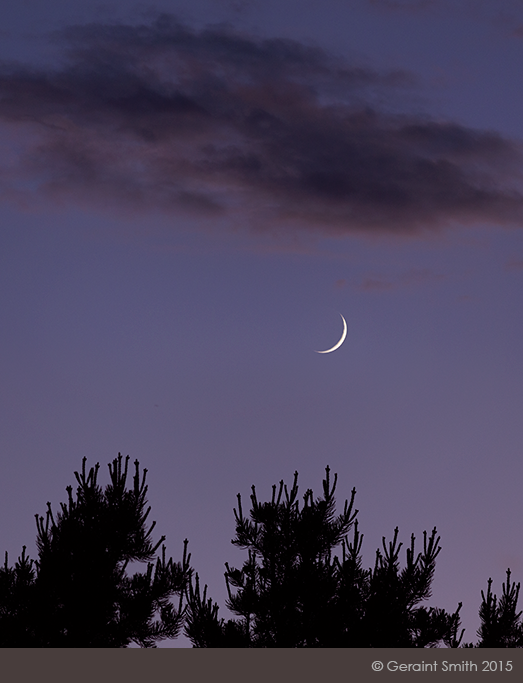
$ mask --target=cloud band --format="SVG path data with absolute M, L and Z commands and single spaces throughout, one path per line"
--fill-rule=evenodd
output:
M 210 217 L 238 217 L 250 224 L 300 228 L 323 234 L 344 234 L 350 232 L 418 233 L 460 223 L 522 224 L 522 196 L 518 187 L 521 158 L 517 144 L 494 132 L 476 131 L 455 123 L 388 111 L 375 93 L 394 92 L 408 85 L 412 77 L 402 72 L 381 73 L 343 63 L 321 50 L 287 40 L 260 40 L 219 27 L 196 32 L 165 15 L 147 26 L 93 25 L 71 28 L 61 36 L 68 42 L 63 66 L 46 70 L 5 64 L 0 71 L 0 117 L 5 153 L 0 178 L 5 193 L 39 193 L 51 198 L 106 203 L 147 210 L 153 207 L 172 213 L 187 212 Z

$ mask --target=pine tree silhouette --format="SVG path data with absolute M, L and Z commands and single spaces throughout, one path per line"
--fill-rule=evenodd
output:
M 67 486 L 68 500 L 54 516 L 49 502 L 45 519 L 36 515 L 38 560 L 34 563 L 25 557 L 25 548 L 14 568 L 9 568 L 7 562 L 0 572 L 0 647 L 125 647 L 133 642 L 143 647 L 151 647 L 161 639 L 177 637 L 185 617 L 182 600 L 191 573 L 186 540 L 181 564 L 165 558 L 165 545 L 154 563 L 156 552 L 166 537 L 154 544 L 151 537 L 155 522 L 148 527 L 146 469 L 140 479 L 139 464 L 136 460 L 132 489 L 126 489 L 129 455 L 123 465 L 121 454 L 109 466 L 111 482 L 104 490 L 97 484 L 98 464 L 86 474 L 86 458 L 82 459 L 82 473 L 74 472 L 78 485 L 75 497 L 71 486 Z M 146 571 L 128 575 L 127 569 L 129 562 L 147 563 Z M 176 593 L 179 597 L 177 609 L 170 601 Z
M 331 486 L 330 471 L 327 467 L 322 497 L 314 499 L 311 489 L 305 493 L 301 510 L 298 498 L 298 476 L 296 472 L 290 492 L 282 480 L 278 489 L 274 485 L 271 502 L 260 503 L 252 486 L 250 518 L 244 517 L 240 494 L 235 511 L 236 533 L 233 544 L 248 551 L 248 558 L 240 570 L 227 566 L 225 575 L 229 598 L 226 606 L 240 619 L 224 621 L 218 618 L 218 606 L 206 595 L 207 586 L 201 595 L 198 574 L 188 588 L 188 610 L 185 631 L 195 647 L 426 647 L 443 643 L 450 647 L 458 647 L 462 634 L 458 636 L 460 604 L 453 615 L 440 609 L 420 607 L 419 603 L 429 598 L 436 558 L 441 550 L 435 528 L 429 538 L 425 532 L 423 552 L 416 555 L 412 536 L 405 569 L 401 570 L 399 564 L 400 544 L 396 528 L 393 541 L 387 545 L 383 538 L 383 552 L 378 550 L 374 569 L 362 570 L 361 549 L 363 536 L 359 533 L 354 506 L 355 489 L 339 515 L 335 514 L 336 475 Z M 352 542 L 346 535 L 353 529 Z M 341 548 L 341 557 L 334 553 Z
M 352 543 L 344 539 L 342 560 L 339 564 L 340 572 L 340 583 L 341 611 L 350 617 L 344 628 L 343 642 L 351 641 L 351 647 L 431 647 L 442 643 L 449 647 L 458 647 L 462 636 L 458 634 L 460 623 L 459 615 L 461 602 L 455 613 L 450 614 L 439 608 L 419 606 L 421 602 L 430 598 L 435 569 L 436 559 L 441 549 L 435 527 L 429 537 L 424 531 L 423 552 L 415 554 L 415 536 L 411 535 L 411 543 L 406 552 L 406 566 L 400 570 L 399 555 L 403 544 L 398 542 L 399 529 L 395 528 L 393 540 L 387 544 L 384 536 L 382 540 L 383 551 L 377 550 L 374 568 L 362 572 L 360 554 L 363 539 L 356 526 Z
M 98 464 L 86 473 L 86 457 L 80 473 L 74 472 L 78 485 L 74 496 L 72 486 L 67 487 L 68 500 L 55 515 L 48 502 L 45 517 L 36 515 L 38 561 L 27 558 L 25 545 L 14 567 L 9 567 L 7 553 L 0 569 L 0 647 L 125 647 L 132 643 L 151 648 L 162 639 L 176 637 L 185 622 L 185 632 L 196 647 L 459 647 L 463 636 L 459 616 L 461 602 L 454 613 L 420 604 L 429 599 L 441 542 L 435 528 L 429 535 L 424 531 L 423 550 L 416 554 L 414 534 L 406 551 L 406 563 L 401 569 L 398 527 L 390 543 L 383 539 L 372 569 L 363 569 L 361 552 L 363 539 L 358 527 L 354 488 L 340 515 L 336 515 L 336 474 L 331 484 L 329 467 L 323 482 L 323 496 L 315 500 L 312 490 L 307 490 L 300 509 L 297 471 L 290 491 L 283 481 L 273 487 L 271 501 L 260 503 L 252 486 L 250 515 L 244 516 L 240 493 L 235 514 L 236 534 L 232 543 L 248 553 L 241 570 L 226 565 L 227 606 L 237 618 L 220 620 L 218 605 L 201 588 L 198 574 L 193 577 L 186 539 L 181 564 L 166 559 L 164 537 L 154 544 L 152 537 L 155 521 L 148 527 L 146 469 L 141 476 L 137 460 L 131 489 L 126 486 L 129 458 L 119 455 L 109 466 L 111 483 L 103 489 L 97 484 Z M 509 569 L 500 599 L 492 592 L 492 579 L 482 597 L 477 645 L 467 644 L 461 647 L 523 648 L 522 611 L 517 612 L 520 584 L 512 583 Z M 147 563 L 144 572 L 128 573 L 129 563 Z M 177 607 L 170 601 L 178 595 Z
M 4 566 L 0 568 L 0 647 L 17 647 L 21 646 L 34 647 L 38 645 L 34 621 L 34 608 L 36 600 L 35 571 L 34 561 L 26 556 L 26 546 L 23 546 L 22 553 L 12 569 L 8 565 L 8 555 L 6 551 Z
M 479 640 L 476 647 L 513 648 L 523 648 L 523 625 L 521 621 L 521 611 L 517 613 L 517 605 L 521 583 L 515 584 L 510 582 L 511 574 L 510 569 L 506 571 L 507 580 L 502 585 L 502 594 L 499 602 L 496 595 L 492 593 L 492 578 L 488 580 L 487 594 L 481 591 L 482 601 L 479 612 L 481 625 L 477 632 Z

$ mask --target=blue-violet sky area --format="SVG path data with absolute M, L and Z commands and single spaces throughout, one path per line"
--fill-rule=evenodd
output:
M 149 498 L 158 536 L 165 533 L 168 554 L 179 560 L 188 537 L 192 563 L 226 617 L 224 562 L 240 567 L 245 554 L 231 545 L 237 493 L 247 502 L 254 483 L 259 499 L 269 499 L 272 485 L 298 471 L 301 493 L 310 487 L 319 496 L 326 465 L 338 474 L 337 500 L 340 507 L 355 486 L 365 564 L 370 567 L 383 536 L 390 540 L 397 525 L 404 544 L 436 526 L 442 543 L 430 603 L 453 612 L 461 601 L 465 641 L 475 642 L 481 593 L 491 576 L 498 595 L 508 567 L 516 581 L 523 580 L 522 480 L 523 476 L 523 87 L 523 3 L 518 0 L 174 0 L 151 3 L 25 0 L 0 9 L 0 454 L 0 550 L 14 563 L 24 544 L 35 558 L 35 513 L 45 514 L 47 500 L 57 510 L 85 455 L 89 467 L 100 461 L 100 484 L 110 480 L 107 465 L 120 452 L 148 469 Z M 341 312 L 349 327 L 344 345 L 329 355 L 314 352 L 334 345 L 342 333 Z M 189 647 L 183 637 L 162 646 Z

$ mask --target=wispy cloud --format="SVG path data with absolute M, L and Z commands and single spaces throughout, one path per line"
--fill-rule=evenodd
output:
M 370 5 L 382 9 L 398 12 L 412 13 L 425 10 L 434 6 L 435 5 L 440 4 L 441 0 L 367 0 Z
M 0 176 L 4 196 L 39 194 L 53 199 L 119 205 L 131 210 L 156 208 L 173 213 L 186 212 L 282 230 L 291 225 L 320 234 L 343 234 L 356 231 L 409 234 L 469 223 L 523 224 L 523 198 L 516 184 L 522 158 L 516 144 L 493 132 L 472 130 L 464 126 L 420 116 L 392 113 L 383 104 L 384 94 L 411 86 L 413 78 L 402 71 L 382 72 L 346 64 L 318 49 L 288 40 L 261 40 L 221 27 L 195 32 L 165 15 L 148 25 L 94 25 L 71 28 L 60 37 L 67 45 L 63 66 L 46 70 L 6 64 L 0 70 L 0 125 L 6 152 Z
M 356 286 L 358 290 L 372 292 L 395 290 L 401 288 L 408 288 L 417 287 L 428 283 L 442 280 L 445 276 L 428 269 L 413 268 L 392 278 L 384 276 L 368 276 L 363 278 Z

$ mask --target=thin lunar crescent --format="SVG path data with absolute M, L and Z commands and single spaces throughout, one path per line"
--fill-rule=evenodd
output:
M 323 351 L 316 351 L 316 353 L 320 353 L 323 354 L 332 352 L 339 348 L 341 346 L 345 339 L 347 334 L 347 325 L 343 315 L 342 316 L 340 312 L 340 315 L 342 319 L 344 328 L 343 331 L 342 335 L 339 341 L 331 348 L 327 350 Z

